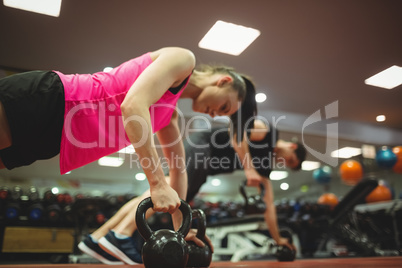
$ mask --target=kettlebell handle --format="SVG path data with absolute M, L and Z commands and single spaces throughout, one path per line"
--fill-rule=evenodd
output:
M 138 230 L 141 235 L 144 239 L 146 241 L 151 237 L 152 233 L 151 229 L 147 223 L 145 217 L 146 213 L 149 208 L 153 208 L 153 203 L 151 197 L 147 197 L 139 203 L 136 213 L 136 222 Z M 182 213 L 183 218 L 181 226 L 177 232 L 184 237 L 187 235 L 190 229 L 192 218 L 192 214 L 190 206 L 183 200 L 181 200 L 181 204 L 179 208 Z
M 193 211 L 192 209 L 192 217 L 198 219 L 197 222 L 198 225 L 196 237 L 202 240 L 203 239 L 205 238 L 206 226 L 206 218 L 205 214 L 202 210 L 198 209 L 194 209 Z
M 240 189 L 239 189 L 241 194 L 245 200 L 246 204 L 248 204 L 248 198 L 245 188 L 247 185 L 247 180 L 244 180 L 242 184 L 240 185 Z M 259 186 L 260 188 L 260 195 L 261 199 L 263 199 L 265 195 L 265 188 L 263 184 L 261 182 Z

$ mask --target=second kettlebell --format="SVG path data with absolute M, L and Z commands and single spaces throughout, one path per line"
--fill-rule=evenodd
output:
M 203 211 L 199 209 L 192 210 L 192 217 L 197 220 L 198 229 L 197 232 L 196 237 L 203 241 L 206 245 L 204 247 L 200 247 L 191 241 L 188 242 L 189 254 L 189 258 L 187 263 L 187 267 L 209 267 L 212 259 L 212 253 L 211 249 L 206 241 L 205 237 L 206 225 L 206 217 Z

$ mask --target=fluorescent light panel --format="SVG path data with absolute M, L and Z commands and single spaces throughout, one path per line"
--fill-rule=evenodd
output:
M 107 156 L 103 157 L 98 160 L 98 164 L 101 166 L 114 167 L 120 167 L 124 162 L 124 158 L 116 157 Z
M 260 31 L 252 28 L 234 24 L 218 20 L 202 39 L 199 43 L 199 47 L 202 48 L 219 52 L 237 56 L 241 54 L 260 34 Z
M 272 171 L 269 176 L 270 180 L 276 181 L 284 179 L 288 177 L 288 172 L 286 171 Z
M 61 5 L 62 0 L 3 0 L 4 5 L 8 7 L 19 9 L 32 12 L 43 14 L 56 17 L 59 17 L 60 13 Z
M 384 88 L 389 89 L 391 89 L 398 86 L 402 84 L 402 67 L 400 67 L 395 65 L 365 80 L 365 84 Z
M 309 171 L 314 170 L 320 167 L 320 162 L 312 161 L 303 161 L 302 164 L 302 170 Z
M 146 175 L 143 173 L 137 173 L 135 176 L 136 180 L 141 181 L 145 180 L 146 179 Z
M 362 149 L 360 148 L 349 147 L 345 147 L 338 150 L 331 152 L 331 156 L 337 158 L 349 158 L 354 156 L 359 155 L 362 153 Z

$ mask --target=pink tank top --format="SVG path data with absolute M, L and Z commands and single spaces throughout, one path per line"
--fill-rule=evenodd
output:
M 149 52 L 141 56 L 128 61 L 108 72 L 101 72 L 93 74 L 85 74 L 65 75 L 56 71 L 60 77 L 64 87 L 65 95 L 65 106 L 64 125 L 62 135 L 60 153 L 60 170 L 62 174 L 90 163 L 104 156 L 114 153 L 131 144 L 125 132 L 121 113 L 120 106 L 131 86 L 138 77 L 152 62 Z M 188 83 L 188 79 L 179 92 L 174 94 L 168 90 L 159 100 L 149 108 L 153 133 L 168 125 L 179 98 Z

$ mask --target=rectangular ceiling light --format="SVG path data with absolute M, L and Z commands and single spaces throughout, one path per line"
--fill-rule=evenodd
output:
M 402 84 L 402 67 L 400 67 L 395 65 L 365 80 L 365 84 L 384 88 L 389 89 L 391 89 L 398 86 Z
M 124 158 L 116 157 L 107 156 L 103 157 L 98 160 L 98 164 L 101 166 L 114 167 L 120 167 L 124 162 Z
M 361 148 L 349 147 L 345 147 L 338 150 L 331 152 L 331 157 L 338 158 L 350 158 L 354 156 L 360 155 L 362 153 L 362 149 Z
M 202 39 L 199 43 L 199 47 L 205 49 L 211 50 L 219 52 L 237 56 L 241 54 L 260 34 L 260 31 L 255 29 L 239 25 L 218 20 Z
M 320 167 L 320 162 L 312 161 L 303 161 L 302 164 L 302 170 L 309 171 L 314 170 Z
M 28 11 L 47 15 L 57 17 L 59 17 L 60 13 L 61 5 L 62 0 L 3 0 L 4 5 L 8 7 L 25 10 Z
M 286 171 L 272 171 L 269 176 L 270 180 L 275 180 L 275 181 L 284 179 L 288 177 L 288 172 Z

